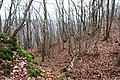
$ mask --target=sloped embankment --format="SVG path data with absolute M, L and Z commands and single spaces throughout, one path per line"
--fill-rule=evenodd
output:
M 35 60 L 34 61 L 34 57 L 33 54 L 26 51 L 17 43 L 17 39 L 10 36 L 6 36 L 4 33 L 0 33 L 0 80 L 7 80 L 5 79 L 12 80 L 19 80 L 21 79 L 26 80 L 30 78 L 31 77 L 36 78 L 34 77 L 38 78 L 40 77 L 42 72 L 39 67 L 39 66 Z

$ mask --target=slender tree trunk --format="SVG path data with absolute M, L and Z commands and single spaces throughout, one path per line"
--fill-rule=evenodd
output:
M 48 32 L 47 27 L 47 11 L 46 4 L 46 0 L 43 0 L 44 8 L 44 18 L 43 31 L 43 38 L 42 47 L 42 51 L 41 55 L 42 57 L 42 61 L 44 61 L 45 51 L 46 44 L 44 43 L 47 43 L 48 39 L 47 41 L 48 37 L 47 39 L 47 30 Z
M 109 27 L 109 0 L 107 0 L 107 13 L 106 18 L 107 22 L 106 27 L 106 33 L 104 39 L 105 40 L 107 40 L 109 36 L 109 31 L 108 33 Z
M 0 16 L 0 32 L 2 32 L 2 24 L 1 13 Z
M 110 25 L 108 31 L 108 36 L 109 38 L 111 28 L 112 26 L 113 19 L 115 7 L 115 0 L 112 0 L 112 7 L 110 20 Z
M 0 16 L 0 32 L 2 32 L 2 24 L 1 13 Z M 3 3 L 3 0 L 1 0 L 0 3 L 0 11 Z

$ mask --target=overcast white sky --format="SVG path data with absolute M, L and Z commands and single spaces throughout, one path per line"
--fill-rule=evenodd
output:
M 50 15 L 54 15 L 55 14 L 55 7 L 56 5 L 55 5 L 55 0 L 47 0 L 47 1 L 49 4 L 47 4 L 47 9 Z M 5 8 L 9 9 L 10 4 L 11 0 L 4 0 L 3 5 L 0 11 L 0 14 L 1 14 L 3 20 L 4 17 L 5 16 Z M 37 7 L 41 6 L 40 3 L 37 2 L 42 2 L 43 0 L 34 0 L 34 2 L 32 4 L 34 6 L 34 8 L 36 8 L 37 9 Z M 65 7 L 67 9 L 67 6 L 68 6 L 68 0 L 64 0 Z M 25 2 L 30 0 L 21 0 L 22 1 L 20 5 L 25 5 Z M 90 0 L 84 0 L 84 4 L 88 4 L 89 1 L 90 1 Z M 40 14 L 41 14 L 41 16 L 43 15 L 43 10 L 42 10 L 43 8 L 41 8 L 40 12 L 41 11 Z M 80 0 L 73 0 L 76 3 L 76 6 L 78 1 L 80 1 Z M 119 0 L 115 0 L 116 1 L 116 3 L 120 2 Z M 18 0 L 15 0 L 15 1 L 18 1 Z M 22 10 L 24 10 L 23 8 Z M 59 1 L 59 0 L 58 0 Z M 92 1 L 92 0 L 91 0 Z
M 56 5 L 55 2 L 56 4 L 55 0 L 47 0 L 48 5 L 47 3 L 47 9 L 50 15 L 54 15 L 55 13 L 55 9 Z M 5 14 L 5 8 L 9 10 L 9 5 L 10 7 L 11 0 L 4 0 L 3 5 L 0 11 L 0 13 L 2 17 L 2 20 L 4 18 Z M 42 0 L 34 0 L 34 2 L 32 4 L 34 7 L 35 8 L 39 7 L 40 5 L 39 1 L 40 2 L 44 1 Z M 65 8 L 67 9 L 68 4 L 68 0 L 64 0 Z M 20 5 L 26 5 L 24 4 L 26 1 L 30 1 L 28 0 L 20 0 L 22 1 Z M 43 10 L 42 9 L 44 8 L 41 8 L 41 10 L 40 14 L 43 15 Z M 78 0 L 73 0 L 77 5 L 77 1 L 80 1 Z M 90 0 L 85 0 L 85 2 L 88 1 Z M 22 10 L 24 10 L 23 8 Z M 60 0 L 58 0 L 58 1 L 59 1 Z

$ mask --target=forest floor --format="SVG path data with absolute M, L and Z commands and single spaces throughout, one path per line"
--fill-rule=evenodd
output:
M 120 50 L 120 32 L 119 30 L 120 26 L 118 26 L 120 23 L 118 21 L 114 21 L 113 25 L 111 30 L 109 39 L 106 41 L 102 41 L 103 38 L 99 38 L 99 40 L 97 44 L 98 49 L 97 53 L 99 54 L 97 56 L 93 56 L 93 48 L 94 44 L 96 41 L 98 37 L 96 34 L 94 37 L 83 37 L 84 39 L 81 39 L 82 44 L 85 39 L 88 45 L 89 44 L 90 45 L 87 50 L 86 54 L 82 53 L 80 53 L 80 58 L 74 61 L 74 65 L 70 71 L 66 70 L 67 66 L 71 65 L 70 64 L 70 56 L 68 55 L 67 42 L 65 44 L 65 49 L 62 51 L 60 51 L 58 44 L 54 45 L 55 46 L 51 49 L 51 53 L 50 58 L 46 57 L 44 62 L 41 62 L 41 55 L 40 57 L 39 53 L 35 52 L 35 59 L 41 64 L 41 68 L 50 75 L 48 76 L 46 76 L 41 79 L 42 80 L 77 80 L 120 80 L 120 68 L 118 67 L 117 66 L 117 57 L 118 53 Z M 72 42 L 74 52 L 76 50 L 78 49 L 75 49 L 75 43 Z M 71 41 L 75 41 L 72 37 L 71 40 Z M 85 36 L 83 32 L 82 36 Z M 103 35 L 104 35 L 104 33 L 100 34 Z M 87 39 L 88 38 L 90 39 Z

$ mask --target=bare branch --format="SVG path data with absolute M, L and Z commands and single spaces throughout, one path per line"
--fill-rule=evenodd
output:
M 23 20 L 19 27 L 14 31 L 12 36 L 15 37 L 13 36 L 17 36 L 16 35 L 24 26 L 23 27 L 27 14 L 28 10 L 29 10 L 31 5 L 33 1 L 34 0 L 31 0 L 29 3 L 29 4 L 26 9 L 25 8 Z
M 0 9 L 1 9 L 3 2 L 3 0 L 0 0 Z

